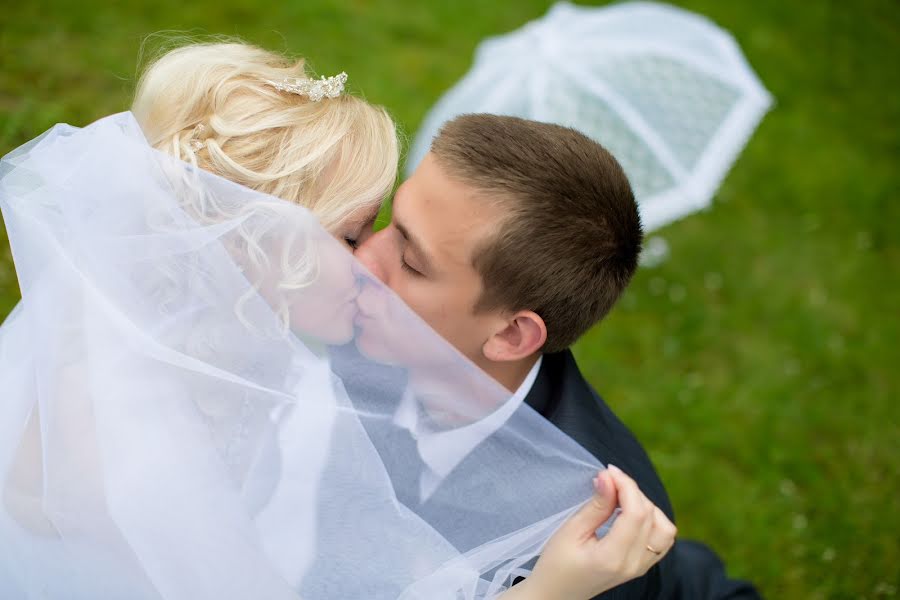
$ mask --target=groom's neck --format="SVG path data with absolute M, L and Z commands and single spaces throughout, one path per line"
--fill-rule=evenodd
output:
M 521 386 L 540 355 L 538 352 L 533 355 L 518 361 L 490 362 L 480 365 L 485 371 L 504 386 L 508 390 L 513 393 Z

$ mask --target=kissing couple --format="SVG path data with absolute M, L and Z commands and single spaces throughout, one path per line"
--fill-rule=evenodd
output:
M 757 598 L 752 585 L 727 579 L 720 560 L 702 544 L 675 540 L 674 515 L 664 487 L 640 443 L 580 374 L 569 347 L 612 309 L 636 270 L 643 234 L 633 192 L 619 164 L 602 146 L 572 129 L 510 117 L 470 114 L 446 123 L 416 172 L 394 193 L 391 222 L 375 232 L 376 216 L 393 189 L 400 155 L 396 129 L 387 112 L 345 92 L 346 75 L 313 79 L 302 63 L 243 43 L 192 44 L 165 53 L 150 65 L 139 82 L 132 109 L 80 128 L 61 125 L 4 157 L 0 171 L 0 196 L 23 298 L 0 328 L 0 387 L 6 396 L 0 416 L 0 591 L 4 597 L 99 598 L 536 598 Z

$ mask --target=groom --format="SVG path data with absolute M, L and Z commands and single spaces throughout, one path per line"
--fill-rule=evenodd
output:
M 647 497 L 674 522 L 673 511 L 667 493 L 643 447 L 581 375 L 568 347 L 609 312 L 629 282 L 637 266 L 642 239 L 640 220 L 630 184 L 616 160 L 600 145 L 572 129 L 515 118 L 490 115 L 467 115 L 446 123 L 415 173 L 396 191 L 391 224 L 364 240 L 356 256 L 449 342 L 509 390 L 524 395 L 527 403 L 605 464 L 616 464 L 633 478 Z M 644 576 L 605 593 L 601 598 L 757 598 L 751 585 L 728 580 L 717 556 L 700 544 L 681 542 Z

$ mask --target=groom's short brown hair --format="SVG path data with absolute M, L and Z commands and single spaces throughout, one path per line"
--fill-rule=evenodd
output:
M 548 331 L 544 352 L 555 352 L 567 347 L 609 312 L 636 270 L 642 241 L 642 231 L 637 207 L 630 184 L 617 160 L 602 146 L 574 129 L 512 117 L 480 114 L 462 116 L 446 123 L 432 144 L 432 151 L 440 167 L 451 177 L 474 188 L 482 200 L 499 202 L 507 214 L 497 229 L 473 254 L 474 265 L 482 278 L 483 290 L 475 310 L 533 310 L 544 320 Z

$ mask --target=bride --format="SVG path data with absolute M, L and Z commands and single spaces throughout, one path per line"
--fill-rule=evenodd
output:
M 503 406 L 510 394 L 470 364 L 385 288 L 380 321 L 388 336 L 356 348 L 358 286 L 380 286 L 351 255 L 394 185 L 399 154 L 395 128 L 388 113 L 342 91 L 347 75 L 314 79 L 299 62 L 239 42 L 183 46 L 158 58 L 140 80 L 131 113 L 113 115 L 82 129 L 62 125 L 6 156 L 0 166 L 0 197 L 23 297 L 0 329 L 0 493 L 0 595 L 6 597 L 139 598 L 589 598 L 646 572 L 672 544 L 675 527 L 654 525 L 654 508 L 628 477 L 612 466 L 596 474 L 592 499 L 586 482 L 600 467 L 591 456 L 526 406 L 519 407 L 491 435 L 501 439 L 493 456 L 473 468 L 474 479 L 442 497 L 495 517 L 496 527 L 459 535 L 452 508 L 431 507 L 425 516 L 399 499 L 421 495 L 416 476 L 422 466 L 414 438 L 393 418 L 402 396 L 426 396 L 473 427 L 486 417 L 474 407 Z M 526 448 L 544 458 L 523 466 L 514 459 Z M 459 548 L 448 539 L 474 540 Z

